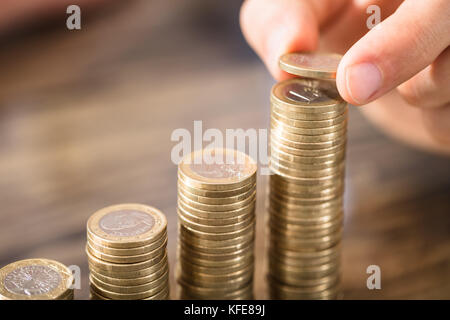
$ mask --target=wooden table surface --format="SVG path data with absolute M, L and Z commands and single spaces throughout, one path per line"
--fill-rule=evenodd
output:
M 165 2 L 164 0 L 132 2 L 82 20 L 82 30 L 69 32 L 65 27 L 65 12 L 49 27 L 42 27 L 37 31 L 3 38 L 0 43 L 0 266 L 20 259 L 39 257 L 56 259 L 68 265 L 79 265 L 82 270 L 82 289 L 75 294 L 78 299 L 89 298 L 87 260 L 84 252 L 86 221 L 93 212 L 107 205 L 129 202 L 150 204 L 164 211 L 169 221 L 169 254 L 173 281 L 176 251 L 176 167 L 169 158 L 174 144 L 170 139 L 173 129 L 184 128 L 193 131 L 193 120 L 203 120 L 203 128 L 267 128 L 269 123 L 269 91 L 273 81 L 241 37 L 237 18 L 239 0 L 217 6 L 206 0 Z M 345 228 L 343 246 L 343 291 L 345 299 L 446 299 L 450 298 L 450 159 L 420 152 L 392 140 L 373 128 L 355 107 L 351 107 L 350 114 L 345 206 Z M 260 175 L 258 182 L 257 256 L 255 290 L 256 298 L 266 298 L 264 255 L 265 194 L 267 178 Z M 381 290 L 368 290 L 366 268 L 373 264 L 381 267 Z

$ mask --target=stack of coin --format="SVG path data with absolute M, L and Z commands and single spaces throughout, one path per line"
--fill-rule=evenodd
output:
M 314 77 L 315 79 L 295 78 L 278 83 L 271 90 L 271 154 L 270 167 L 273 173 L 270 178 L 269 225 L 270 234 L 269 255 L 269 280 L 270 294 L 273 299 L 329 299 L 337 297 L 339 290 L 340 243 L 343 219 L 343 200 L 347 115 L 347 104 L 339 95 L 333 80 L 341 56 L 318 54 L 294 54 L 282 56 L 279 64 L 283 70 L 304 77 Z
M 179 224 L 177 277 L 179 294 L 180 299 L 252 299 L 253 293 L 254 248 L 257 164 L 244 153 L 228 149 L 205 149 L 193 153 L 185 157 L 179 165 L 178 176 L 178 210 Z
M 153 207 L 137 204 L 122 204 L 105 208 L 94 213 L 87 222 L 87 241 L 86 252 L 89 260 L 91 299 L 114 300 L 160 300 L 169 298 L 169 269 L 166 249 L 167 241 L 167 220 L 163 213 Z
M 71 270 L 67 267 L 60 263 L 52 260 L 44 259 L 28 259 L 12 263 L 0 269 L 0 300 L 74 300 L 74 292 L 72 285 L 74 280 Z

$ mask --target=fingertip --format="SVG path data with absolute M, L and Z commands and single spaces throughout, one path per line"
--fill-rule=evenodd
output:
M 353 99 L 348 89 L 346 71 L 347 60 L 346 56 L 344 56 L 339 64 L 336 76 L 336 85 L 339 93 L 342 98 L 350 104 L 355 105 L 359 105 L 359 103 Z
M 279 81 L 290 77 L 280 70 L 278 63 L 281 55 L 289 52 L 298 51 L 312 51 L 316 49 L 318 44 L 318 35 L 319 33 L 317 20 L 309 4 L 306 2 L 294 0 L 282 0 L 275 2 L 271 0 L 248 0 L 243 3 L 240 13 L 240 22 L 243 33 L 248 42 L 264 62 L 272 75 Z
M 375 63 L 367 61 L 368 62 L 362 62 L 352 63 L 350 58 L 344 56 L 338 68 L 337 77 L 337 87 L 340 94 L 343 98 L 345 100 L 351 104 L 357 105 L 361 105 L 369 103 L 376 97 L 383 85 L 383 79 L 382 72 Z

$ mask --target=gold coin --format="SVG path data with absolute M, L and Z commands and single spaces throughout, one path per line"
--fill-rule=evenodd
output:
M 143 299 L 141 300 L 168 300 L 170 295 L 168 286 L 167 288 L 162 291 L 162 292 L 155 296 Z M 90 291 L 90 300 L 114 300 L 109 298 L 104 297 L 99 294 L 97 294 L 92 288 Z
M 319 294 L 320 295 L 314 294 L 315 295 L 307 294 L 305 295 L 293 294 L 282 292 L 276 292 L 270 291 L 270 299 L 273 300 L 339 300 L 339 292 L 325 290 L 325 291 Z
M 240 288 L 229 288 L 225 287 L 215 288 L 206 288 L 192 285 L 188 283 L 182 279 L 178 278 L 177 281 L 179 285 L 180 285 L 191 294 L 202 296 L 208 296 L 212 299 L 216 299 L 219 297 L 224 298 L 222 299 L 230 298 L 235 295 L 241 294 L 249 289 L 250 286 L 253 286 L 253 281 L 250 281 L 241 285 Z
M 342 146 L 346 143 L 347 139 L 346 135 L 341 135 L 331 140 L 323 142 L 299 142 L 286 139 L 275 133 L 272 130 L 270 135 L 271 141 L 276 140 L 280 145 L 301 150 L 309 150 L 307 151 L 315 150 L 313 151 L 327 149 L 337 146 Z
M 327 169 L 335 168 L 341 165 L 345 162 L 344 159 L 337 161 L 330 161 L 319 164 L 309 164 L 299 163 L 277 158 L 277 155 L 271 155 L 270 161 L 276 165 L 278 165 L 282 168 L 286 170 L 308 171 L 312 171 L 313 172 L 322 170 Z
M 161 236 L 152 243 L 141 247 L 130 248 L 126 249 L 106 247 L 97 243 L 90 236 L 88 232 L 87 237 L 89 246 L 98 251 L 107 254 L 117 256 L 132 256 L 144 254 L 148 253 L 160 247 L 163 243 L 167 241 L 167 233 L 168 232 L 164 231 Z
M 232 290 L 229 292 L 223 293 L 223 291 L 216 292 L 217 290 L 204 289 L 200 287 L 191 286 L 187 284 L 179 283 L 178 290 L 178 296 L 182 299 L 195 299 L 218 300 L 236 300 L 240 299 L 249 300 L 253 298 L 253 281 L 245 287 L 238 290 Z
M 326 222 L 342 214 L 343 210 L 342 207 L 334 207 L 326 208 L 312 212 L 307 210 L 303 210 L 304 205 L 295 205 L 300 209 L 295 209 L 295 210 L 277 205 L 274 201 L 269 204 L 268 210 L 271 215 L 274 215 L 274 218 L 279 218 L 289 223 L 302 224 L 318 224 Z
M 280 191 L 274 187 L 269 190 L 271 190 L 271 196 L 276 198 L 280 201 L 301 205 L 310 205 L 321 204 L 325 202 L 330 201 L 334 199 L 342 196 L 343 189 L 339 190 L 341 191 L 335 189 L 334 192 L 327 193 L 320 195 L 313 195 L 304 193 L 302 194 L 294 194 L 286 192 L 283 190 Z
M 334 238 L 340 236 L 342 232 L 342 224 L 334 224 L 333 227 L 321 229 L 310 229 L 307 231 L 303 226 L 303 229 L 294 229 L 280 228 L 278 224 L 274 224 L 269 222 L 269 227 L 271 234 L 279 239 L 286 240 L 296 241 L 300 242 L 309 241 L 313 242 L 316 241 L 323 241 L 327 238 L 330 237 Z
M 306 292 L 316 292 L 325 290 L 333 287 L 337 285 L 340 280 L 340 276 L 339 272 L 335 272 L 320 278 L 316 279 L 306 279 L 298 278 L 289 274 L 275 272 L 274 274 L 269 274 L 269 277 L 275 279 L 271 281 L 277 281 L 282 284 L 292 286 L 303 288 Z
M 158 263 L 164 258 L 166 254 L 165 250 L 162 250 L 160 254 L 152 258 L 142 262 L 122 264 L 109 262 L 99 259 L 91 254 L 87 249 L 86 253 L 88 256 L 89 264 L 93 265 L 97 268 L 102 270 L 114 272 L 126 272 L 137 271 L 141 270 L 146 269 Z
M 201 259 L 196 257 L 190 256 L 190 253 L 186 253 L 186 250 L 182 250 L 181 251 L 179 247 L 178 254 L 181 258 L 188 260 L 193 264 L 205 267 L 215 267 L 220 268 L 231 267 L 237 264 L 243 263 L 241 261 L 246 261 L 251 258 L 254 258 L 253 250 L 249 250 L 245 251 L 241 254 L 232 259 L 226 260 L 215 260 Z
M 125 281 L 133 281 L 139 279 L 143 277 L 149 277 L 168 266 L 167 254 L 165 252 L 163 257 L 160 261 L 149 267 L 139 270 L 125 271 L 117 271 L 105 270 L 104 268 L 100 268 L 89 261 L 89 268 L 91 272 L 95 272 L 95 274 L 101 274 L 105 276 L 113 278 L 122 279 Z
M 270 201 L 269 203 L 272 208 L 278 212 L 295 216 L 301 217 L 302 213 L 305 214 L 310 214 L 310 217 L 327 215 L 334 212 L 337 210 L 343 211 L 342 210 L 343 201 L 342 196 L 338 196 L 332 199 L 330 199 L 322 203 L 302 201 L 296 201 L 286 197 L 282 198 L 272 192 L 270 195 Z
M 178 210 L 178 216 L 180 224 L 189 227 L 193 230 L 198 231 L 210 233 L 216 233 L 220 234 L 225 233 L 237 231 L 241 230 L 250 224 L 255 223 L 255 215 L 249 215 L 246 219 L 234 224 L 216 226 L 218 225 L 206 225 L 193 222 L 189 220 L 188 216 L 184 215 L 182 210 Z
M 252 188 L 245 192 L 234 196 L 218 198 L 219 197 L 210 198 L 212 197 L 205 197 L 197 195 L 192 193 L 187 190 L 179 183 L 178 186 L 178 193 L 181 193 L 183 197 L 187 198 L 191 201 L 203 204 L 210 205 L 226 205 L 238 203 L 242 201 L 250 198 L 255 193 L 256 189 L 256 185 Z
M 161 267 L 149 275 L 141 277 L 128 279 L 129 278 L 118 278 L 105 275 L 101 273 L 98 273 L 95 269 L 91 269 L 90 272 L 95 278 L 105 283 L 117 286 L 134 286 L 143 285 L 151 282 L 156 279 L 161 277 L 165 273 L 168 271 L 168 265 L 166 260 L 166 263 L 162 264 Z
M 283 287 L 283 289 L 280 289 L 280 285 L 277 285 L 275 288 L 272 283 L 269 288 L 270 298 L 272 300 L 333 300 L 338 299 L 339 295 L 339 288 L 329 288 L 319 292 L 306 292 L 300 288 L 302 290 L 297 290 L 297 287 L 287 286 Z M 291 288 L 289 289 L 285 288 Z
M 188 186 L 216 191 L 231 190 L 241 187 L 256 181 L 256 175 L 257 165 L 252 159 L 245 154 L 241 152 L 229 149 L 204 149 L 192 153 L 183 159 L 179 165 L 179 175 Z
M 92 292 L 98 296 L 113 300 L 160 300 L 167 299 L 169 288 L 168 283 L 165 283 L 161 286 L 160 291 L 152 295 L 148 293 L 128 294 L 120 294 L 108 291 L 97 287 L 91 283 L 90 287 Z
M 203 247 L 212 249 L 218 249 L 227 248 L 239 245 L 253 241 L 255 236 L 253 228 L 243 235 L 234 237 L 229 239 L 221 240 L 210 240 L 198 237 L 193 233 L 187 229 L 183 225 L 179 225 L 179 235 L 182 236 L 184 241 L 192 246 L 199 248 Z
M 345 177 L 345 172 L 338 174 L 331 175 L 323 177 L 309 178 L 292 177 L 285 175 L 281 175 L 272 170 L 271 179 L 276 176 L 284 179 L 289 182 L 286 184 L 282 184 L 274 181 L 268 188 L 284 191 L 286 185 L 293 189 L 290 194 L 298 193 L 309 193 L 303 190 L 307 189 L 312 191 L 319 190 L 323 190 L 335 188 L 344 187 Z
M 274 187 L 271 187 L 270 192 L 271 192 L 271 196 L 275 197 L 280 201 L 296 204 L 303 205 L 309 205 L 320 204 L 334 199 L 342 196 L 343 189 L 336 189 L 332 191 L 334 192 L 325 193 L 321 195 L 314 195 L 303 193 L 298 194 L 294 194 L 290 192 L 286 192 L 285 190 L 280 190 Z
M 207 240 L 219 241 L 226 240 L 232 240 L 240 237 L 252 232 L 254 232 L 255 224 L 256 223 L 250 223 L 250 224 L 243 228 L 243 229 L 231 232 L 222 233 L 218 233 L 204 232 L 193 229 L 191 227 L 184 225 L 183 226 L 186 232 L 199 238 Z
M 339 290 L 326 290 L 322 292 L 318 293 L 311 294 L 286 292 L 275 289 L 270 288 L 270 299 L 273 300 L 333 300 L 338 299 L 339 295 Z
M 278 210 L 281 209 L 287 209 L 292 211 L 296 213 L 309 213 L 313 214 L 322 213 L 322 210 L 342 209 L 343 204 L 343 200 L 342 195 L 338 195 L 333 198 L 323 202 L 307 201 L 300 198 L 290 197 L 288 195 L 282 196 L 274 190 L 272 193 L 272 187 L 269 198 L 270 201 L 269 204 Z
M 212 212 L 219 212 L 230 211 L 238 209 L 244 207 L 248 205 L 256 200 L 256 190 L 254 190 L 252 194 L 248 197 L 238 202 L 227 204 L 205 204 L 194 201 L 190 199 L 181 193 L 178 193 L 178 197 L 181 201 L 194 208 L 201 210 Z
M 274 219 L 278 219 L 283 223 L 288 223 L 293 225 L 310 226 L 320 225 L 336 219 L 336 217 L 342 216 L 342 211 L 337 211 L 337 213 L 323 216 L 315 217 L 316 216 L 309 217 L 305 216 L 300 218 L 295 217 L 295 218 L 290 217 L 292 216 L 284 216 L 281 214 L 275 213 L 274 211 L 270 210 L 269 209 L 270 217 Z
M 0 269 L 0 300 L 54 300 L 64 298 L 71 294 L 74 291 L 71 289 L 74 279 L 71 270 L 59 262 L 47 259 L 28 259 L 12 263 Z
M 322 134 L 318 135 L 307 135 L 303 134 L 291 133 L 285 130 L 284 126 L 277 126 L 272 123 L 270 128 L 272 133 L 277 136 L 281 137 L 283 139 L 291 141 L 298 143 L 312 143 L 329 142 L 334 140 L 339 139 L 346 135 L 348 129 L 345 127 L 339 130 L 329 133 Z
M 313 223 L 306 219 L 290 219 L 290 217 L 286 217 L 270 210 L 269 211 L 270 213 L 269 222 L 273 221 L 275 224 L 281 228 L 290 228 L 293 230 L 300 230 L 304 228 L 308 230 L 316 230 L 325 229 L 331 227 L 335 227 L 342 224 L 343 220 L 342 210 L 339 214 L 332 215 L 328 215 L 326 219 L 318 220 L 318 219 Z
M 278 257 L 282 258 L 282 256 L 293 259 L 301 260 L 316 259 L 326 258 L 333 257 L 329 259 L 334 259 L 334 257 L 339 257 L 341 249 L 341 245 L 339 243 L 334 246 L 324 250 L 296 250 L 298 249 L 290 250 L 278 250 L 278 248 L 274 251 L 273 252 L 277 254 Z
M 279 171 L 276 166 L 271 166 L 270 168 L 273 174 L 281 176 L 284 179 L 291 181 L 296 184 L 306 186 L 310 185 L 315 186 L 326 186 L 335 185 L 336 181 L 341 180 L 345 178 L 345 169 L 332 174 L 326 176 L 316 177 L 303 177 L 291 176 Z M 338 182 L 342 184 L 342 181 Z
M 342 194 L 344 190 L 344 186 L 343 181 L 334 185 L 323 188 L 308 186 L 305 187 L 292 185 L 289 187 L 285 185 L 281 184 L 277 184 L 271 181 L 270 186 L 270 191 L 273 192 L 292 197 L 305 198 L 319 198 L 330 195 L 338 195 Z
M 293 78 L 278 83 L 273 86 L 271 91 L 270 100 L 272 106 L 275 106 L 283 112 L 294 112 L 300 114 L 314 115 L 322 113 L 342 111 L 346 108 L 347 104 L 339 95 L 335 83 L 308 79 Z
M 279 64 L 280 68 L 288 73 L 307 78 L 331 80 L 336 79 L 336 72 L 342 57 L 341 55 L 332 53 L 303 53 L 298 52 L 296 53 L 287 53 L 280 57 Z
M 339 110 L 319 113 L 307 113 L 287 111 L 281 108 L 277 104 L 272 103 L 270 111 L 272 115 L 275 113 L 279 118 L 284 119 L 286 118 L 291 120 L 286 122 L 287 124 L 291 124 L 298 120 L 305 121 L 312 121 L 325 120 L 334 119 L 345 114 L 347 112 L 345 103 Z
M 213 191 L 205 189 L 201 189 L 190 186 L 183 181 L 182 176 L 178 175 L 178 186 L 182 188 L 191 194 L 204 197 L 213 198 L 225 198 L 237 196 L 241 195 L 247 192 L 252 189 L 256 188 L 255 181 L 241 187 L 235 189 L 222 191 Z
M 288 167 L 284 166 L 272 158 L 270 161 L 269 166 L 275 170 L 284 174 L 291 176 L 295 178 L 318 178 L 340 174 L 344 173 L 345 166 L 343 162 L 328 168 L 315 170 L 308 170 Z
M 190 249 L 201 253 L 212 254 L 226 254 L 234 252 L 248 246 L 249 245 L 254 242 L 254 237 L 249 238 L 249 240 L 245 242 L 230 246 L 226 247 L 210 247 L 205 245 L 193 243 L 189 242 L 189 239 L 184 237 L 181 235 L 179 235 L 179 242 Z
M 278 263 L 289 266 L 299 268 L 314 266 L 321 265 L 334 262 L 333 261 L 339 258 L 339 254 L 322 257 L 297 259 L 282 254 L 283 250 L 279 250 L 270 246 L 269 251 L 269 257 L 274 260 L 274 263 Z
M 274 111 L 281 116 L 289 119 L 306 120 L 316 121 L 319 120 L 326 120 L 330 118 L 334 118 L 341 115 L 347 111 L 348 105 L 345 101 L 335 104 L 328 104 L 306 105 L 296 103 L 294 104 L 287 101 L 292 101 L 288 99 L 285 102 L 281 103 L 277 101 L 277 97 L 271 96 L 271 110 Z M 301 79 L 291 79 L 290 81 L 297 81 Z M 336 116 L 327 116 L 334 114 Z
M 307 238 L 301 239 L 297 238 L 293 239 L 291 238 L 285 237 L 271 230 L 270 235 L 270 241 L 277 243 L 277 247 L 281 249 L 292 250 L 299 250 L 303 249 L 316 250 L 321 250 L 329 248 L 335 245 L 341 241 L 341 233 L 337 233 L 332 235 L 316 238 Z
M 275 217 L 272 214 L 269 219 L 269 224 L 275 228 L 282 231 L 293 232 L 303 232 L 307 234 L 310 232 L 316 232 L 325 230 L 334 231 L 341 228 L 343 223 L 343 215 L 339 215 L 334 219 L 326 222 L 322 224 L 306 225 L 302 225 L 289 223 L 284 220 L 280 220 Z
M 282 159 L 282 160 L 296 163 L 301 164 L 311 165 L 315 165 L 332 162 L 337 162 L 345 159 L 345 148 L 337 151 L 337 152 L 324 155 L 320 156 L 300 156 L 287 153 L 274 147 L 271 150 L 271 157 L 274 157 L 278 159 Z
M 272 88 L 270 96 L 271 105 L 277 105 L 288 110 L 293 110 L 307 114 L 321 113 L 339 110 L 347 103 L 340 97 L 335 83 L 328 81 L 323 81 L 311 79 L 299 78 L 293 78 L 275 84 Z
M 293 237 L 296 239 L 316 239 L 318 238 L 332 236 L 337 233 L 341 231 L 342 227 L 341 225 L 336 225 L 332 227 L 328 228 L 318 229 L 312 229 L 306 230 L 306 228 L 300 229 L 292 229 L 283 228 L 276 224 L 272 223 L 271 222 L 270 227 L 271 232 L 279 234 L 283 234 L 286 237 Z
M 347 128 L 347 119 L 345 119 L 341 122 L 337 124 L 322 128 L 305 128 L 292 126 L 279 120 L 272 116 L 270 121 L 271 125 L 271 128 L 276 128 L 287 134 L 307 135 L 311 136 L 327 134 L 343 130 Z
M 196 272 L 213 276 L 214 275 L 223 275 L 232 274 L 249 267 L 253 268 L 254 264 L 254 257 L 252 256 L 246 259 L 242 259 L 237 262 L 231 266 L 219 267 L 214 266 L 208 267 L 197 265 L 193 263 L 189 260 L 178 255 L 178 262 L 183 269 L 184 270 L 193 270 Z
M 280 277 L 289 278 L 295 278 L 299 280 L 303 279 L 308 280 L 315 280 L 320 279 L 334 273 L 338 273 L 340 266 L 340 260 L 334 260 L 329 263 L 321 265 L 307 266 L 299 267 L 282 264 L 274 260 L 269 260 L 269 273 L 272 275 L 276 274 Z
M 318 258 L 300 259 L 295 259 L 291 258 L 278 254 L 277 250 L 269 249 L 269 255 L 270 259 L 273 259 L 275 264 L 280 264 L 295 268 L 301 269 L 307 267 L 322 265 L 332 263 L 336 260 L 338 260 L 341 258 L 338 256 L 331 256 Z
M 211 274 L 202 272 L 196 268 L 190 268 L 189 265 L 182 264 L 178 264 L 176 273 L 180 276 L 188 277 L 188 283 L 191 277 L 195 282 L 195 278 L 205 282 L 226 282 L 230 280 L 236 279 L 246 274 L 253 273 L 254 267 L 254 263 L 245 266 L 245 267 L 233 272 L 227 271 L 221 274 Z
M 302 148 L 302 149 L 286 145 L 274 136 L 271 135 L 270 143 L 271 145 L 271 153 L 273 149 L 276 152 L 282 151 L 282 152 L 297 156 L 308 157 L 318 157 L 345 151 L 346 145 L 346 140 L 340 141 L 339 144 L 326 148 L 311 149 Z
M 330 209 L 330 212 L 324 212 L 315 213 L 314 215 L 305 213 L 298 213 L 286 211 L 282 211 L 278 212 L 271 207 L 268 207 L 269 214 L 275 218 L 273 219 L 278 219 L 286 223 L 302 225 L 314 225 L 319 224 L 326 223 L 334 219 L 342 214 L 342 209 L 338 210 L 337 209 L 333 210 Z
M 193 258 L 203 259 L 205 260 L 224 261 L 231 260 L 235 258 L 254 251 L 253 243 L 251 243 L 247 246 L 233 252 L 229 253 L 208 253 L 200 252 L 184 245 L 184 243 L 179 243 L 179 249 L 183 251 L 186 254 Z
M 284 176 L 279 175 L 271 171 L 270 179 L 270 183 L 269 187 L 281 190 L 288 188 L 294 190 L 291 192 L 311 192 L 323 190 L 325 189 L 336 188 L 344 184 L 343 178 L 338 176 L 329 178 L 321 179 L 294 179 Z
M 194 286 L 205 288 L 220 289 L 225 287 L 230 290 L 237 290 L 248 284 L 248 282 L 253 280 L 253 273 L 251 272 L 234 279 L 230 279 L 226 282 L 210 281 L 206 281 L 201 278 L 190 275 L 190 277 L 185 278 L 180 275 L 177 275 L 177 279 Z
M 125 264 L 130 263 L 137 263 L 146 261 L 157 256 L 161 255 L 161 252 L 165 250 L 167 243 L 167 237 L 164 242 L 161 245 L 161 246 L 147 253 L 138 255 L 130 256 L 117 256 L 108 254 L 98 251 L 90 246 L 88 241 L 86 248 L 90 253 L 91 255 L 95 256 L 99 259 L 109 262 L 116 263 L 121 263 Z
M 58 300 L 74 300 L 74 290 L 70 290 L 68 294 L 65 296 L 64 296 Z
M 254 211 L 249 213 L 246 213 L 242 215 L 228 218 L 204 218 L 198 217 L 190 213 L 183 209 L 184 208 L 179 207 L 178 210 L 179 214 L 183 215 L 188 220 L 198 224 L 210 226 L 223 226 L 232 225 L 245 221 L 250 218 L 254 216 Z
M 146 292 L 149 296 L 162 290 L 160 285 L 168 283 L 168 269 L 166 272 L 158 278 L 153 280 L 150 282 L 144 284 L 129 286 L 119 286 L 110 284 L 96 278 L 94 274 L 91 273 L 90 278 L 91 283 L 95 285 L 96 287 L 104 289 L 115 293 L 124 294 L 138 294 L 144 292 Z
M 215 218 L 220 219 L 224 219 L 238 216 L 248 214 L 254 211 L 256 205 L 254 201 L 245 206 L 234 210 L 226 211 L 218 211 L 214 212 L 197 209 L 193 207 L 178 199 L 178 207 L 184 209 L 184 211 L 188 212 L 198 217 L 209 219 Z
M 156 209 L 145 205 L 137 204 L 121 204 L 101 209 L 92 215 L 89 219 L 87 225 L 87 229 L 91 239 L 95 242 L 104 246 L 116 248 L 133 248 L 151 244 L 165 232 L 167 225 L 167 220 L 163 213 Z
M 328 195 L 318 198 L 307 198 L 305 197 L 301 198 L 297 196 L 294 196 L 286 194 L 282 194 L 281 192 L 277 192 L 275 189 L 271 189 L 270 198 L 283 203 L 296 204 L 294 205 L 310 206 L 319 205 L 333 200 L 342 196 L 342 194 L 332 194 Z
M 333 111 L 321 113 L 303 113 L 291 112 L 281 109 L 276 105 L 272 103 L 271 107 L 271 118 L 280 119 L 284 122 L 295 127 L 298 121 L 319 121 L 328 120 L 332 119 L 339 118 L 347 113 L 347 111 L 344 107 L 343 109 L 338 111 Z M 286 119 L 290 119 L 287 122 Z M 273 115 L 277 117 L 272 116 Z
M 304 120 L 294 119 L 287 117 L 282 114 L 278 114 L 277 112 L 271 112 L 271 118 L 288 125 L 292 127 L 310 129 L 328 128 L 339 124 L 347 120 L 348 111 L 346 111 L 342 114 L 334 118 L 321 120 Z
M 246 227 L 250 225 L 255 224 L 255 216 L 253 215 L 249 216 L 247 219 L 242 221 L 235 224 L 222 226 L 212 226 L 199 224 L 188 220 L 188 218 L 182 214 L 182 211 L 178 211 L 178 222 L 191 230 L 213 234 L 218 234 L 218 235 L 241 231 Z
M 321 121 L 337 119 L 341 121 L 346 119 L 347 112 L 346 108 L 341 111 L 334 111 L 322 113 L 297 113 L 284 111 L 277 107 L 276 105 L 272 104 L 271 107 L 271 119 L 275 119 L 280 121 L 291 126 L 296 127 L 302 128 L 301 126 L 303 121 Z
M 90 290 L 90 300 L 112 300 L 112 299 L 107 298 L 100 295 L 96 293 L 91 288 Z

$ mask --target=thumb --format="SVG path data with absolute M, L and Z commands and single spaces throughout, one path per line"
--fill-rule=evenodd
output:
M 379 97 L 393 89 L 419 72 L 434 61 L 449 44 L 450 40 L 450 6 L 446 0 L 430 0 L 428 1 L 406 1 L 398 8 L 396 12 L 370 31 L 351 48 L 342 59 L 337 72 L 337 87 L 342 97 L 350 103 L 358 105 L 367 103 Z

